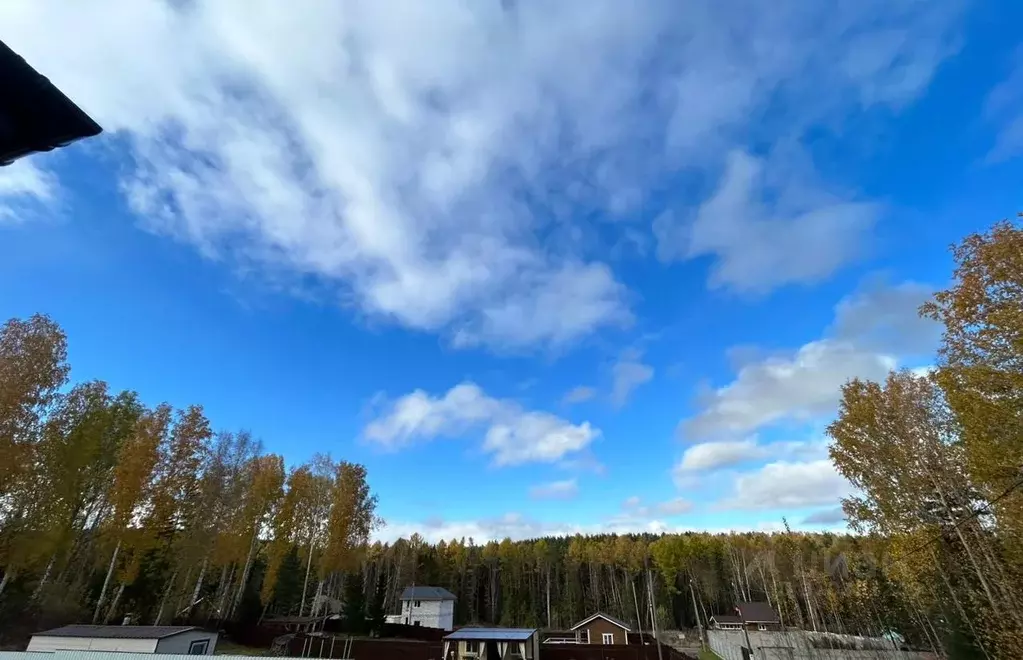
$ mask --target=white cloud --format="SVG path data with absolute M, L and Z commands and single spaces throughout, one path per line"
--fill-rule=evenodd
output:
M 784 441 L 768 443 L 761 443 L 756 437 L 738 441 L 725 441 L 701 443 L 687 448 L 682 457 L 672 470 L 672 478 L 678 488 L 692 488 L 700 484 L 703 477 L 710 475 L 718 475 L 727 468 L 764 461 L 796 460 L 803 461 L 820 459 L 828 457 L 828 443 L 824 440 L 796 441 Z
M 642 362 L 640 353 L 636 351 L 627 351 L 612 368 L 613 382 L 611 396 L 612 403 L 617 407 L 623 407 L 630 395 L 634 390 L 654 377 L 654 368 Z
M 686 449 L 681 460 L 676 468 L 677 472 L 686 473 L 702 471 L 711 471 L 745 462 L 761 459 L 764 455 L 763 449 L 754 438 L 749 440 L 705 443 L 695 445 Z
M 1023 90 L 1023 47 L 1019 47 L 1010 65 L 1010 71 L 1007 77 L 989 93 L 985 107 L 985 115 L 989 122 L 997 126 L 995 142 L 987 156 L 988 162 L 996 162 L 1010 158 L 1023 152 Z
M 781 520 L 760 521 L 747 524 L 725 525 L 714 529 L 698 528 L 684 524 L 673 524 L 661 519 L 636 516 L 618 516 L 602 522 L 585 524 L 561 522 L 542 522 L 517 513 L 509 513 L 502 516 L 479 520 L 451 520 L 435 519 L 418 522 L 398 520 L 389 521 L 385 526 L 375 531 L 374 540 L 390 542 L 400 538 L 408 538 L 414 533 L 433 543 L 441 540 L 472 539 L 477 544 L 509 538 L 513 540 L 535 539 L 547 536 L 562 536 L 604 534 L 650 533 L 654 534 L 696 532 L 715 534 L 724 534 L 738 532 L 774 532 L 783 530 Z M 807 527 L 797 522 L 791 522 L 793 530 Z M 820 530 L 821 526 L 811 524 L 808 529 Z M 840 533 L 845 529 L 837 527 L 831 530 Z
M 577 425 L 546 412 L 524 410 L 515 401 L 492 398 L 474 383 L 466 382 L 455 386 L 441 397 L 435 397 L 421 390 L 417 390 L 390 403 L 382 414 L 368 424 L 363 431 L 364 439 L 387 448 L 394 449 L 419 441 L 428 441 L 440 437 L 457 437 L 485 427 L 483 450 L 492 456 L 496 465 L 511 465 L 532 462 L 553 462 L 586 449 L 601 433 L 587 422 Z
M 392 520 L 375 532 L 374 539 L 384 541 L 392 541 L 398 538 L 408 538 L 412 533 L 417 533 L 430 542 L 466 538 L 472 538 L 477 544 L 509 538 L 513 540 L 533 539 L 548 536 L 561 536 L 605 534 L 648 533 L 658 534 L 671 532 L 696 531 L 691 528 L 669 524 L 659 519 L 632 517 L 619 517 L 596 523 L 585 524 L 561 522 L 542 522 L 517 513 L 509 513 L 502 516 L 479 520 L 431 520 L 420 522 Z
M 775 170 L 785 173 L 777 182 L 766 182 L 765 161 L 738 150 L 728 154 L 724 172 L 715 193 L 701 205 L 691 222 L 682 225 L 670 212 L 660 216 L 653 225 L 658 241 L 658 256 L 663 260 L 713 255 L 717 257 L 711 273 L 711 285 L 762 294 L 782 284 L 816 282 L 832 274 L 835 270 L 861 256 L 863 243 L 879 212 L 877 205 L 849 200 L 793 175 L 797 168 L 788 163 L 770 164 Z
M 735 480 L 732 494 L 720 503 L 721 508 L 754 510 L 789 509 L 836 504 L 841 498 L 850 494 L 853 488 L 835 469 L 830 460 L 823 459 L 807 462 L 772 462 L 753 472 L 740 475 Z
M 563 403 L 567 405 L 571 405 L 585 402 L 594 398 L 597 392 L 595 388 L 588 386 L 577 386 L 565 394 L 562 400 Z
M 724 184 L 695 222 L 687 254 L 714 254 L 714 282 L 749 285 L 819 278 L 844 250 L 871 212 L 811 179 L 776 185 L 770 160 L 763 165 L 764 188 L 756 187 L 744 141 L 784 134 L 796 141 L 810 127 L 835 125 L 851 113 L 874 107 L 897 109 L 918 95 L 946 55 L 961 3 L 869 0 L 836 6 L 791 0 L 736 7 L 710 0 L 683 3 L 655 0 L 639 11 L 616 0 L 500 3 L 296 0 L 284 14 L 271 0 L 110 0 L 99 13 L 87 4 L 50 0 L 14 0 L 0 4 L 0 20 L 9 43 L 108 129 L 104 140 L 131 148 L 133 168 L 123 183 L 128 199 L 149 228 L 194 244 L 207 255 L 228 256 L 273 272 L 317 277 L 336 287 L 345 305 L 404 326 L 448 334 L 457 345 L 486 345 L 500 348 L 567 344 L 598 330 L 626 325 L 632 319 L 626 290 L 607 265 L 594 218 L 623 215 L 680 172 L 718 171 L 726 158 L 731 162 Z M 763 199 L 781 191 L 796 199 L 774 207 Z M 756 239 L 743 246 L 733 235 L 748 225 Z M 753 131 L 770 108 L 779 125 Z M 755 213 L 744 224 L 714 210 Z M 807 247 L 797 261 L 778 256 Z
M 733 438 L 782 421 L 808 422 L 829 414 L 835 410 L 840 397 L 840 388 L 848 380 L 855 377 L 879 380 L 901 363 L 899 358 L 924 354 L 933 349 L 939 331 L 935 323 L 918 317 L 917 308 L 930 294 L 928 287 L 906 282 L 893 288 L 875 285 L 841 301 L 836 308 L 835 322 L 824 338 L 809 342 L 790 354 L 781 354 L 743 364 L 731 383 L 708 393 L 703 397 L 697 415 L 681 423 L 680 430 L 686 439 Z
M 49 203 L 54 199 L 57 186 L 55 177 L 38 166 L 31 157 L 20 159 L 9 165 L 0 168 L 0 222 L 17 220 L 19 216 L 14 208 L 14 204 L 26 201 Z
M 802 520 L 804 525 L 826 525 L 844 522 L 846 520 L 846 516 L 841 506 L 815 511 Z
M 529 493 L 531 498 L 535 499 L 546 500 L 556 499 L 558 500 L 571 499 L 577 496 L 579 492 L 578 484 L 576 479 L 569 479 L 541 484 L 531 487 Z
M 622 513 L 609 519 L 623 524 L 651 518 L 675 516 L 692 511 L 693 503 L 683 498 L 677 498 L 648 505 L 644 504 L 641 498 L 633 496 L 624 501 L 622 507 Z

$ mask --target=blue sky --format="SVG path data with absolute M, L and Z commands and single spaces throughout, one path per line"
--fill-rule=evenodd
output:
M 274 2 L 114 0 L 102 15 L 59 1 L 16 0 L 0 6 L 0 36 L 105 127 L 103 136 L 0 170 L 0 317 L 49 313 L 68 330 L 73 376 L 137 390 L 148 403 L 202 404 L 218 429 L 249 429 L 293 465 L 320 451 L 366 464 L 387 525 L 377 535 L 495 538 L 582 531 L 776 529 L 784 516 L 795 528 L 841 528 L 834 508 L 850 488 L 828 464 L 823 429 L 833 416 L 840 385 L 850 377 L 880 378 L 892 367 L 924 368 L 932 362 L 938 329 L 915 317 L 916 306 L 951 276 L 947 244 L 1023 208 L 1023 52 L 1018 45 L 1023 9 L 1013 2 L 932 1 L 616 2 L 293 2 L 284 14 Z

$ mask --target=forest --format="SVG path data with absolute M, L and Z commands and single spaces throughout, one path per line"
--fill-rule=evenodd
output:
M 278 615 L 310 615 L 343 605 L 343 624 L 353 633 L 370 633 L 397 606 L 398 593 L 411 583 L 443 586 L 458 595 L 456 622 L 563 629 L 598 609 L 647 629 L 692 629 L 743 600 L 768 600 L 788 627 L 876 635 L 895 630 L 913 645 L 944 658 L 1010 658 L 1023 646 L 1023 253 L 1023 227 L 1008 219 L 953 246 L 954 273 L 919 312 L 941 324 L 944 333 L 931 373 L 893 371 L 884 382 L 852 380 L 842 387 L 839 412 L 828 430 L 832 462 L 857 490 L 843 505 L 852 535 L 801 532 L 598 536 L 481 542 L 461 538 L 430 545 L 417 535 L 388 544 L 371 541 L 380 524 L 365 467 L 321 454 L 291 468 L 244 430 L 215 430 L 201 407 L 147 406 L 137 392 L 114 392 L 102 381 L 72 383 L 65 332 L 46 315 L 8 320 L 0 329 L 0 645 L 17 643 L 34 630 L 72 622 L 191 623 L 215 626 L 250 624 Z

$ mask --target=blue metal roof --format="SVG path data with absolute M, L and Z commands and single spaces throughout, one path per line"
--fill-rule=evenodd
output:
M 514 628 L 462 628 L 444 637 L 443 640 L 518 640 L 523 641 L 527 640 L 536 633 L 536 629 Z

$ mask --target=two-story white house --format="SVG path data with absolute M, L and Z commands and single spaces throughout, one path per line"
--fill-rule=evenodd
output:
M 449 631 L 453 630 L 454 618 L 454 609 L 456 596 L 444 588 L 428 586 L 414 586 L 405 588 L 401 596 L 401 614 L 387 616 L 388 622 L 442 629 Z

